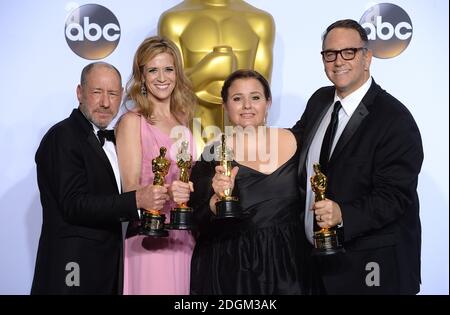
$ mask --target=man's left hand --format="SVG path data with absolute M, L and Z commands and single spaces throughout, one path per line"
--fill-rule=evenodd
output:
M 339 206 L 336 202 L 326 199 L 321 201 L 315 202 L 313 206 L 313 210 L 316 217 L 317 224 L 322 228 L 330 228 L 342 223 L 342 214 Z

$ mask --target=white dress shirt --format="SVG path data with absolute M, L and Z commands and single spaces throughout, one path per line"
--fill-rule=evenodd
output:
M 102 148 L 103 148 L 104 151 L 109 160 L 113 170 L 115 177 L 119 193 L 121 193 L 121 182 L 119 169 L 117 156 L 116 149 L 114 143 L 105 139 L 105 142 Z M 98 140 L 97 132 L 99 129 L 98 127 L 91 123 L 93 127 L 94 131 L 94 133 Z
M 343 99 L 340 99 L 336 93 L 335 94 L 333 102 L 324 116 L 316 132 L 309 148 L 306 160 L 307 184 L 306 192 L 305 215 L 305 229 L 308 240 L 313 244 L 313 238 L 314 212 L 310 210 L 314 203 L 314 194 L 311 188 L 310 178 L 314 173 L 312 164 L 319 163 L 321 147 L 326 130 L 330 122 L 334 103 L 339 100 L 342 104 L 342 108 L 339 112 L 338 117 L 338 125 L 330 153 L 331 156 L 338 141 L 345 127 L 356 109 L 371 86 L 372 78 L 370 77 L 361 87 Z

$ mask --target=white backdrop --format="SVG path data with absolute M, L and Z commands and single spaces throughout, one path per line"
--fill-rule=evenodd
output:
M 0 1 L 0 27 L 3 38 L 0 48 L 1 94 L 0 117 L 0 216 L 2 220 L 0 230 L 0 294 L 29 294 L 42 219 L 35 172 L 34 155 L 42 136 L 56 122 L 68 116 L 77 103 L 75 91 L 82 67 L 89 62 L 74 54 L 67 45 L 64 35 L 64 24 L 73 2 L 21 0 L 22 1 Z M 413 114 L 421 131 L 424 146 L 425 158 L 419 181 L 419 192 L 423 233 L 422 248 L 422 294 L 448 294 L 448 274 L 449 150 L 448 140 L 449 132 L 448 108 L 449 104 L 449 28 L 448 1 L 438 0 L 391 1 L 403 8 L 412 19 L 413 33 L 410 45 L 401 55 L 391 59 L 373 59 L 372 75 L 379 84 L 405 104 Z M 272 14 L 276 25 L 276 33 L 272 81 L 273 101 L 269 122 L 277 126 L 292 126 L 301 115 L 307 100 L 316 89 L 329 83 L 323 71 L 320 55 L 322 31 L 333 21 L 344 18 L 359 20 L 367 8 L 376 3 L 357 0 L 332 1 L 248 0 L 249 3 Z M 95 1 L 110 9 L 118 19 L 121 27 L 121 37 L 118 48 L 104 60 L 117 66 L 126 80 L 130 75 L 132 55 L 144 36 L 155 35 L 159 14 L 181 2 L 177 0 L 143 0 L 113 1 Z M 83 5 L 91 1 L 80 1 L 74 4 Z

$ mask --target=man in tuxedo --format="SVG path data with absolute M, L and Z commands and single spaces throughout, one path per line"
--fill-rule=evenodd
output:
M 322 55 L 325 73 L 334 86 L 320 88 L 309 99 L 304 113 L 293 129 L 301 133 L 304 141 L 299 158 L 300 192 L 306 205 L 305 222 L 307 236 L 312 244 L 314 218 L 320 228 L 337 227 L 346 252 L 332 255 L 315 256 L 314 260 L 326 294 L 416 294 L 420 289 L 420 264 L 421 230 L 417 189 L 418 176 L 423 160 L 423 151 L 420 133 L 412 116 L 405 106 L 379 86 L 370 75 L 371 53 L 366 32 L 355 20 L 340 20 L 330 25 L 323 36 Z M 311 189 L 310 179 L 313 174 L 313 164 L 320 162 L 323 173 L 327 176 L 326 200 L 314 202 L 314 195 Z
M 120 177 L 114 143 L 114 132 L 105 129 L 116 115 L 120 104 L 123 90 L 119 71 L 112 65 L 102 62 L 88 64 L 82 71 L 80 83 L 77 88 L 79 107 L 73 110 L 69 117 L 53 126 L 43 138 L 36 154 L 37 176 L 43 212 L 43 221 L 31 294 L 116 294 L 121 292 L 122 234 L 121 221 L 138 218 L 138 208 L 151 208 L 157 199 L 162 205 L 167 198 L 167 188 L 161 187 L 147 186 L 134 191 L 121 194 Z

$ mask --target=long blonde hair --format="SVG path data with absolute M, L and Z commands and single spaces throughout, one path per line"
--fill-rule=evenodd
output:
M 139 113 L 145 116 L 148 121 L 152 122 L 151 117 L 154 110 L 154 104 L 145 96 L 141 92 L 141 85 L 143 74 L 145 64 L 157 55 L 163 53 L 168 53 L 173 57 L 176 74 L 176 84 L 170 98 L 170 110 L 177 120 L 186 126 L 192 119 L 197 99 L 192 87 L 191 82 L 185 74 L 182 66 L 180 53 L 177 47 L 173 42 L 166 38 L 158 36 L 153 36 L 146 39 L 141 43 L 136 52 L 133 61 L 132 74 L 126 86 L 126 101 L 130 100 L 134 101 L 136 107 Z

